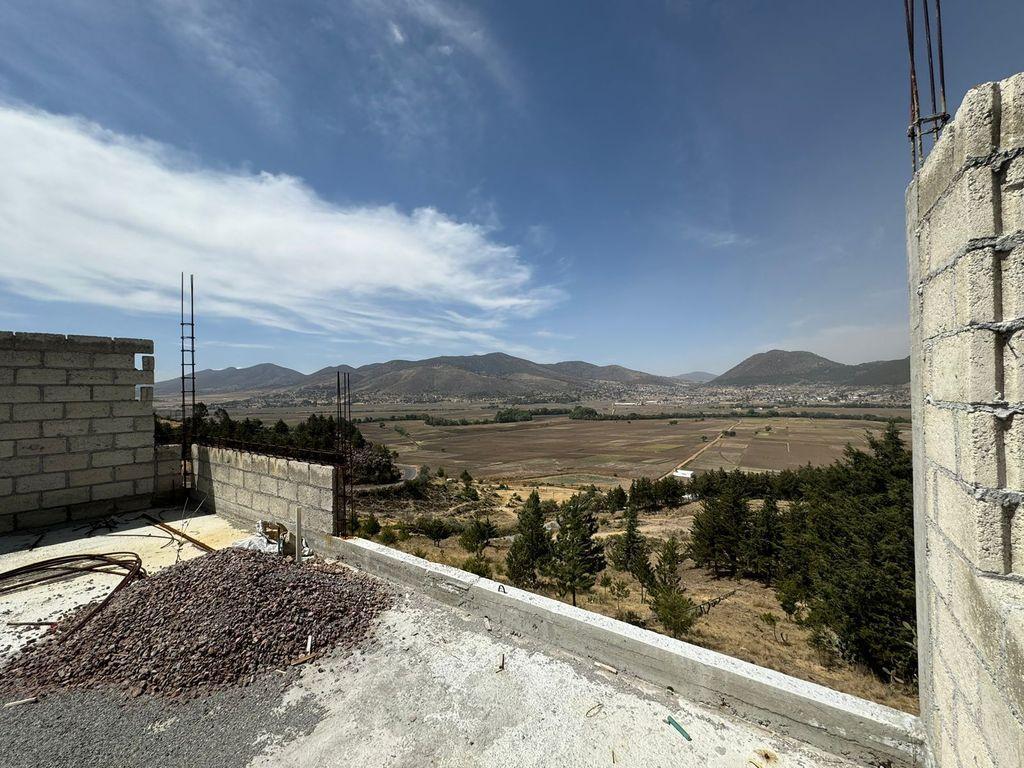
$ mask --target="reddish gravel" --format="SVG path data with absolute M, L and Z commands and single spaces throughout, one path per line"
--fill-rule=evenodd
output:
M 174 565 L 119 592 L 97 616 L 70 637 L 60 636 L 60 628 L 29 646 L 0 672 L 0 687 L 26 696 L 64 688 L 116 687 L 134 696 L 144 693 L 172 697 L 192 697 L 232 685 L 246 684 L 263 671 L 283 667 L 306 654 L 307 637 L 312 635 L 312 651 L 322 654 L 334 648 L 351 648 L 363 642 L 372 630 L 375 617 L 391 603 L 391 596 L 378 580 L 342 567 L 313 562 L 298 566 L 287 559 L 250 550 L 226 549 Z

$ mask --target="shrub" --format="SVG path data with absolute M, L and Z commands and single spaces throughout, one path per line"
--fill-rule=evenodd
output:
M 392 546 L 398 542 L 399 538 L 398 534 L 392 526 L 384 526 L 379 534 L 378 541 L 387 546 Z
M 491 566 L 487 559 L 480 555 L 479 553 L 468 558 L 461 563 L 461 569 L 485 578 L 490 578 L 492 574 Z
M 678 588 L 658 589 L 653 599 L 652 608 L 658 620 L 671 636 L 678 639 L 690 632 L 696 620 L 696 607 L 693 601 Z
M 491 539 L 497 536 L 498 532 L 494 524 L 487 518 L 476 517 L 464 527 L 459 539 L 461 546 L 468 552 L 479 555 L 489 544 Z
M 642 628 L 647 627 L 647 620 L 634 611 L 630 610 L 618 611 L 614 617 L 618 620 Z
M 381 532 L 381 526 L 375 515 L 372 512 L 361 521 L 360 528 L 361 534 L 367 538 L 372 538 Z
M 458 527 L 450 521 L 443 518 L 425 516 L 421 516 L 416 519 L 413 525 L 415 532 L 425 536 L 431 540 L 438 547 L 440 547 L 440 542 L 458 532 Z

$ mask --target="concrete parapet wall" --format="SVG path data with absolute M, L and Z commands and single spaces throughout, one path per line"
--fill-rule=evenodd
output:
M 205 498 L 211 509 L 221 515 L 241 521 L 274 520 L 288 524 L 294 521 L 296 510 L 302 508 L 304 529 L 309 532 L 331 533 L 333 529 L 333 467 L 232 449 L 195 445 L 193 451 L 197 498 Z
M 591 659 L 709 706 L 722 707 L 775 733 L 785 733 L 830 751 L 872 764 L 914 765 L 920 759 L 922 736 L 916 717 L 581 609 L 447 566 L 437 564 L 361 539 L 343 539 L 315 532 L 307 537 L 317 551 L 335 556 L 361 570 L 387 578 L 488 620 L 507 630 L 535 638 L 578 658 Z
M 153 491 L 153 344 L 152 340 L 47 334 L 0 332 L 0 532 L 43 526 L 145 507 Z
M 932 764 L 936 766 L 1024 766 L 1024 444 L 1024 74 L 973 88 L 907 191 L 907 217 L 912 336 L 911 340 L 918 617 L 922 714 Z

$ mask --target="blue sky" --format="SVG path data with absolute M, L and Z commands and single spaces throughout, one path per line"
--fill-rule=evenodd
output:
M 11 0 L 0 12 L 0 328 L 148 337 L 157 340 L 158 378 L 175 375 L 179 271 L 196 272 L 200 367 L 242 366 L 268 360 L 308 371 L 327 365 L 501 350 L 543 361 L 583 359 L 670 374 L 697 369 L 720 372 L 753 352 L 775 347 L 810 350 L 849 363 L 908 354 L 902 195 L 909 176 L 905 43 L 901 4 L 895 0 L 850 3 L 741 0 L 670 2 L 375 0 L 216 3 Z M 970 85 L 1023 70 L 1024 5 L 1016 0 L 945 3 L 947 91 L 954 107 Z

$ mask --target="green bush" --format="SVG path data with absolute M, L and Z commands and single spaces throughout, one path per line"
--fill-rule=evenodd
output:
M 372 512 L 364 518 L 363 518 L 360 524 L 360 529 L 361 535 L 367 538 L 372 538 L 381 532 L 381 526 L 375 515 Z
M 477 554 L 469 557 L 462 562 L 461 569 L 485 578 L 491 578 L 492 574 L 491 566 L 488 560 L 481 555 Z
M 451 521 L 443 518 L 428 516 L 420 516 L 413 522 L 413 530 L 417 533 L 425 536 L 431 540 L 435 545 L 439 547 L 441 541 L 454 535 L 460 531 L 460 527 Z
M 697 618 L 695 603 L 677 587 L 657 590 L 652 603 L 653 612 L 668 634 L 677 639 L 687 635 L 692 628 Z
M 627 610 L 625 611 L 618 611 L 614 617 L 618 620 L 642 628 L 647 627 L 647 621 L 639 614 L 631 610 Z
M 479 555 L 489 544 L 491 539 L 496 537 L 498 533 L 495 525 L 487 518 L 476 517 L 464 526 L 459 538 L 460 544 L 467 552 Z

